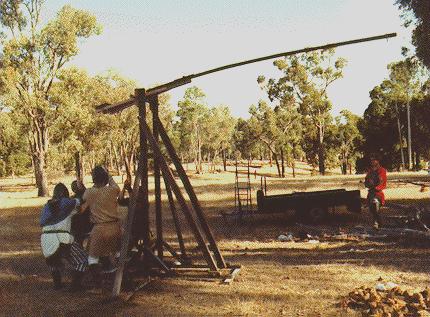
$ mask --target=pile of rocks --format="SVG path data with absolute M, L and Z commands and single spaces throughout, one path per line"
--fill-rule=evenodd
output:
M 430 288 L 427 288 L 420 292 L 414 292 L 409 290 L 405 290 L 397 286 L 387 290 L 379 290 L 375 288 L 370 288 L 362 286 L 350 292 L 348 296 L 342 300 L 341 307 L 348 308 L 361 311 L 364 317 L 395 317 L 430 316 Z

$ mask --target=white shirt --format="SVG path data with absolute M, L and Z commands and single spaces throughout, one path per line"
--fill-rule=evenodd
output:
M 65 244 L 69 244 L 73 243 L 74 239 L 73 235 L 70 234 L 72 217 L 78 212 L 78 208 L 80 205 L 79 199 L 75 199 L 76 203 L 74 210 L 62 221 L 56 224 L 43 226 L 42 228 L 41 241 L 42 252 L 44 257 L 48 257 L 54 254 L 58 249 L 61 243 Z M 48 231 L 55 231 L 57 230 L 67 231 L 70 233 L 42 233 Z

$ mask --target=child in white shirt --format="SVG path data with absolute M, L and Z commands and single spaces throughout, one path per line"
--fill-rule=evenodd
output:
M 80 202 L 78 199 L 70 199 L 67 187 L 63 183 L 58 183 L 54 189 L 53 198 L 46 203 L 41 213 L 40 224 L 42 228 L 41 241 L 42 251 L 47 263 L 50 268 L 54 284 L 54 289 L 58 289 L 62 288 L 61 273 L 63 259 L 67 260 L 71 265 L 73 269 L 71 290 L 76 291 L 80 290 L 83 275 L 88 266 L 88 256 L 78 243 L 75 242 L 71 230 L 72 216 L 77 213 Z

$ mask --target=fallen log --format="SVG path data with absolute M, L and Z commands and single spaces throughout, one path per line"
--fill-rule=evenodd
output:
M 386 236 L 388 240 L 389 239 L 396 239 L 417 240 L 429 242 L 430 242 L 430 232 L 411 229 L 405 228 L 382 228 L 375 230 L 378 234 L 382 234 Z
M 430 183 L 428 182 L 422 182 L 407 180 L 403 180 L 397 179 L 399 180 L 392 180 L 395 182 L 407 184 L 411 184 L 423 187 L 430 187 Z

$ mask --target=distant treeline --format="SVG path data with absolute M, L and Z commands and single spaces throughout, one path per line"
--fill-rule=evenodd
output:
M 279 77 L 266 79 L 263 75 L 257 78 L 256 88 L 265 90 L 270 102 L 258 101 L 249 107 L 250 119 L 233 118 L 227 105 L 208 105 L 203 91 L 197 87 L 189 87 L 175 109 L 169 102 L 169 94 L 160 95 L 160 112 L 161 120 L 173 141 L 183 162 L 195 162 L 196 172 L 202 172 L 202 162 L 208 162 L 214 170 L 217 163 L 226 167 L 228 159 L 257 159 L 273 161 L 280 177 L 286 177 L 286 166 L 291 167 L 295 177 L 295 161 L 306 161 L 323 175 L 327 169 L 339 168 L 344 174 L 364 171 L 366 158 L 372 154 L 379 154 L 388 169 L 420 169 L 430 153 L 430 86 L 427 73 L 416 57 L 410 56 L 401 61 L 389 65 L 390 76 L 370 92 L 371 101 L 362 118 L 344 109 L 337 118 L 331 115 L 332 105 L 326 90 L 342 76 L 347 60 L 334 57 L 334 49 L 281 58 L 273 63 L 279 71 Z M 97 164 L 104 164 L 117 173 L 131 176 L 136 168 L 139 149 L 138 109 L 129 109 L 112 116 L 96 115 L 94 106 L 105 103 L 113 103 L 129 98 L 137 84 L 113 72 L 91 77 L 85 70 L 67 66 L 67 62 L 78 54 L 78 41 L 100 33 L 101 29 L 94 16 L 85 11 L 66 6 L 58 12 L 57 17 L 44 26 L 39 24 L 43 1 L 30 0 L 31 6 L 18 1 L 7 0 L 0 3 L 0 49 L 0 176 L 19 175 L 33 171 L 40 196 L 48 195 L 48 179 L 53 175 L 76 171 L 80 177 Z

